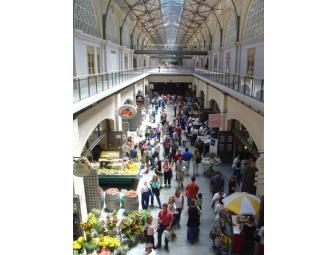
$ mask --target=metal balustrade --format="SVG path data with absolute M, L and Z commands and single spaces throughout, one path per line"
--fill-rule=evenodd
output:
M 142 68 L 132 69 L 127 70 L 108 73 L 103 73 L 78 77 L 73 77 L 73 102 L 77 102 L 97 94 L 101 92 L 117 86 L 124 82 L 125 82 L 143 74 L 145 74 L 152 70 L 155 67 L 146 67 Z
M 117 86 L 125 82 L 144 74 L 173 73 L 171 74 L 180 73 L 196 74 L 214 82 L 220 85 L 231 89 L 261 102 L 264 102 L 264 79 L 262 78 L 253 77 L 239 74 L 225 73 L 214 71 L 194 68 L 182 67 L 178 67 L 147 67 L 127 70 L 109 73 L 104 73 L 73 78 L 73 101 L 75 103 L 89 97 L 97 94 L 101 92 Z

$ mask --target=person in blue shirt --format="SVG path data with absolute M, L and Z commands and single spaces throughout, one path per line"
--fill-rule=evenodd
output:
M 189 176 L 190 161 L 193 155 L 188 149 L 189 148 L 185 148 L 185 152 L 182 154 L 182 158 L 185 163 L 186 168 L 186 172 L 185 175 L 188 176 Z

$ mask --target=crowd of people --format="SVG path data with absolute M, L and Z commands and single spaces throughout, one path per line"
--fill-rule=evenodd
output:
M 151 100 L 150 121 L 152 125 L 147 125 L 144 131 L 144 138 L 136 145 L 132 144 L 136 151 L 139 150 L 139 157 L 146 175 L 151 172 L 154 174 L 149 182 L 145 181 L 141 188 L 141 209 L 153 208 L 155 199 L 160 210 L 158 216 L 158 224 L 154 226 L 152 216 L 147 218 L 144 233 L 146 239 L 145 254 L 150 254 L 153 249 L 160 249 L 162 245 L 162 236 L 164 236 L 164 249 L 169 250 L 169 241 L 177 237 L 174 229 L 179 228 L 182 213 L 186 203 L 188 216 L 186 239 L 192 244 L 197 242 L 199 235 L 200 219 L 202 212 L 202 194 L 196 180 L 199 175 L 199 165 L 205 155 L 204 142 L 198 136 L 210 134 L 210 129 L 197 118 L 192 118 L 191 113 L 193 102 L 191 97 L 183 98 L 175 96 L 159 96 Z M 223 201 L 225 197 L 224 189 L 225 181 L 218 171 L 210 180 L 210 191 L 213 197 L 212 207 L 214 211 L 214 221 L 210 236 L 213 241 L 213 247 L 219 255 L 225 253 L 231 254 L 231 246 L 223 246 L 222 234 L 227 235 L 232 241 L 233 229 L 231 215 L 224 207 Z M 233 163 L 234 174 L 227 179 L 229 195 L 237 191 L 253 192 L 248 182 L 252 177 L 252 171 L 242 170 L 246 164 L 253 165 L 253 161 L 240 154 Z M 256 236 L 260 238 L 259 246 L 263 245 L 263 227 L 257 230 L 252 218 L 251 222 L 245 223 L 242 231 L 243 241 L 243 254 L 254 255 L 252 246 Z M 173 190 L 167 201 L 162 201 L 159 191 L 171 189 L 174 175 L 178 188 Z M 172 123 L 168 121 L 166 105 L 173 105 L 174 115 Z M 188 140 L 195 148 L 192 154 L 187 145 Z M 190 178 L 190 182 L 184 187 L 185 178 Z M 136 157 L 137 153 L 131 150 L 131 156 Z M 152 124 L 157 122 L 158 114 L 160 118 L 159 124 Z M 262 248 L 258 254 L 262 254 Z
M 151 253 L 153 249 L 160 249 L 162 246 L 162 237 L 164 234 L 164 249 L 169 251 L 169 241 L 176 238 L 176 234 L 173 230 L 181 227 L 180 223 L 182 212 L 185 206 L 185 196 L 187 201 L 187 210 L 188 214 L 187 227 L 187 240 L 192 244 L 198 240 L 202 202 L 202 195 L 199 191 L 199 187 L 195 180 L 195 176 L 191 176 L 191 182 L 186 187 L 184 196 L 181 189 L 177 188 L 172 196 L 169 196 L 168 201 L 161 204 L 159 184 L 157 177 L 154 174 L 152 181 L 149 183 L 145 182 L 141 189 L 142 195 L 142 202 L 141 202 L 143 209 L 148 209 L 149 201 L 151 201 L 151 207 L 154 207 L 154 196 L 156 197 L 158 205 L 161 209 L 158 215 L 158 224 L 153 226 L 153 217 L 151 216 L 147 218 L 147 223 L 145 226 L 144 233 L 146 240 L 145 250 L 147 254 Z M 157 238 L 153 235 L 157 232 Z M 158 239 L 155 246 L 155 239 Z M 150 196 L 152 200 L 148 200 Z

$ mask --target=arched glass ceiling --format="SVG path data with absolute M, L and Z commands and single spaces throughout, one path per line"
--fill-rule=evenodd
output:
M 209 21 L 209 17 L 211 13 L 216 13 L 220 8 L 218 5 L 222 0 L 123 0 L 132 15 L 137 22 L 137 24 L 142 26 L 154 44 L 173 44 L 184 45 L 188 44 L 190 40 L 197 30 L 205 23 Z
M 169 44 L 174 44 L 176 40 L 176 37 L 181 17 L 181 16 L 183 5 L 184 0 L 161 0 L 161 4 L 163 19 L 166 35 L 166 43 Z

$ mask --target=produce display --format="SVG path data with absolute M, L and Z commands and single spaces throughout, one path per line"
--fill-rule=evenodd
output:
M 100 155 L 100 157 L 99 161 L 106 159 L 109 160 L 118 159 L 120 156 L 120 152 L 118 151 L 102 151 Z
M 106 194 L 110 195 L 114 195 L 119 193 L 119 189 L 117 188 L 110 188 L 106 190 Z
M 133 190 L 129 190 L 131 191 L 127 191 L 125 195 L 127 197 L 132 198 L 136 198 L 137 196 L 137 192 Z
M 97 169 L 98 174 L 103 175 L 137 175 L 139 172 L 140 167 L 139 163 L 132 162 L 131 160 L 114 159 L 107 163 L 105 162 L 100 164 L 102 165 Z

